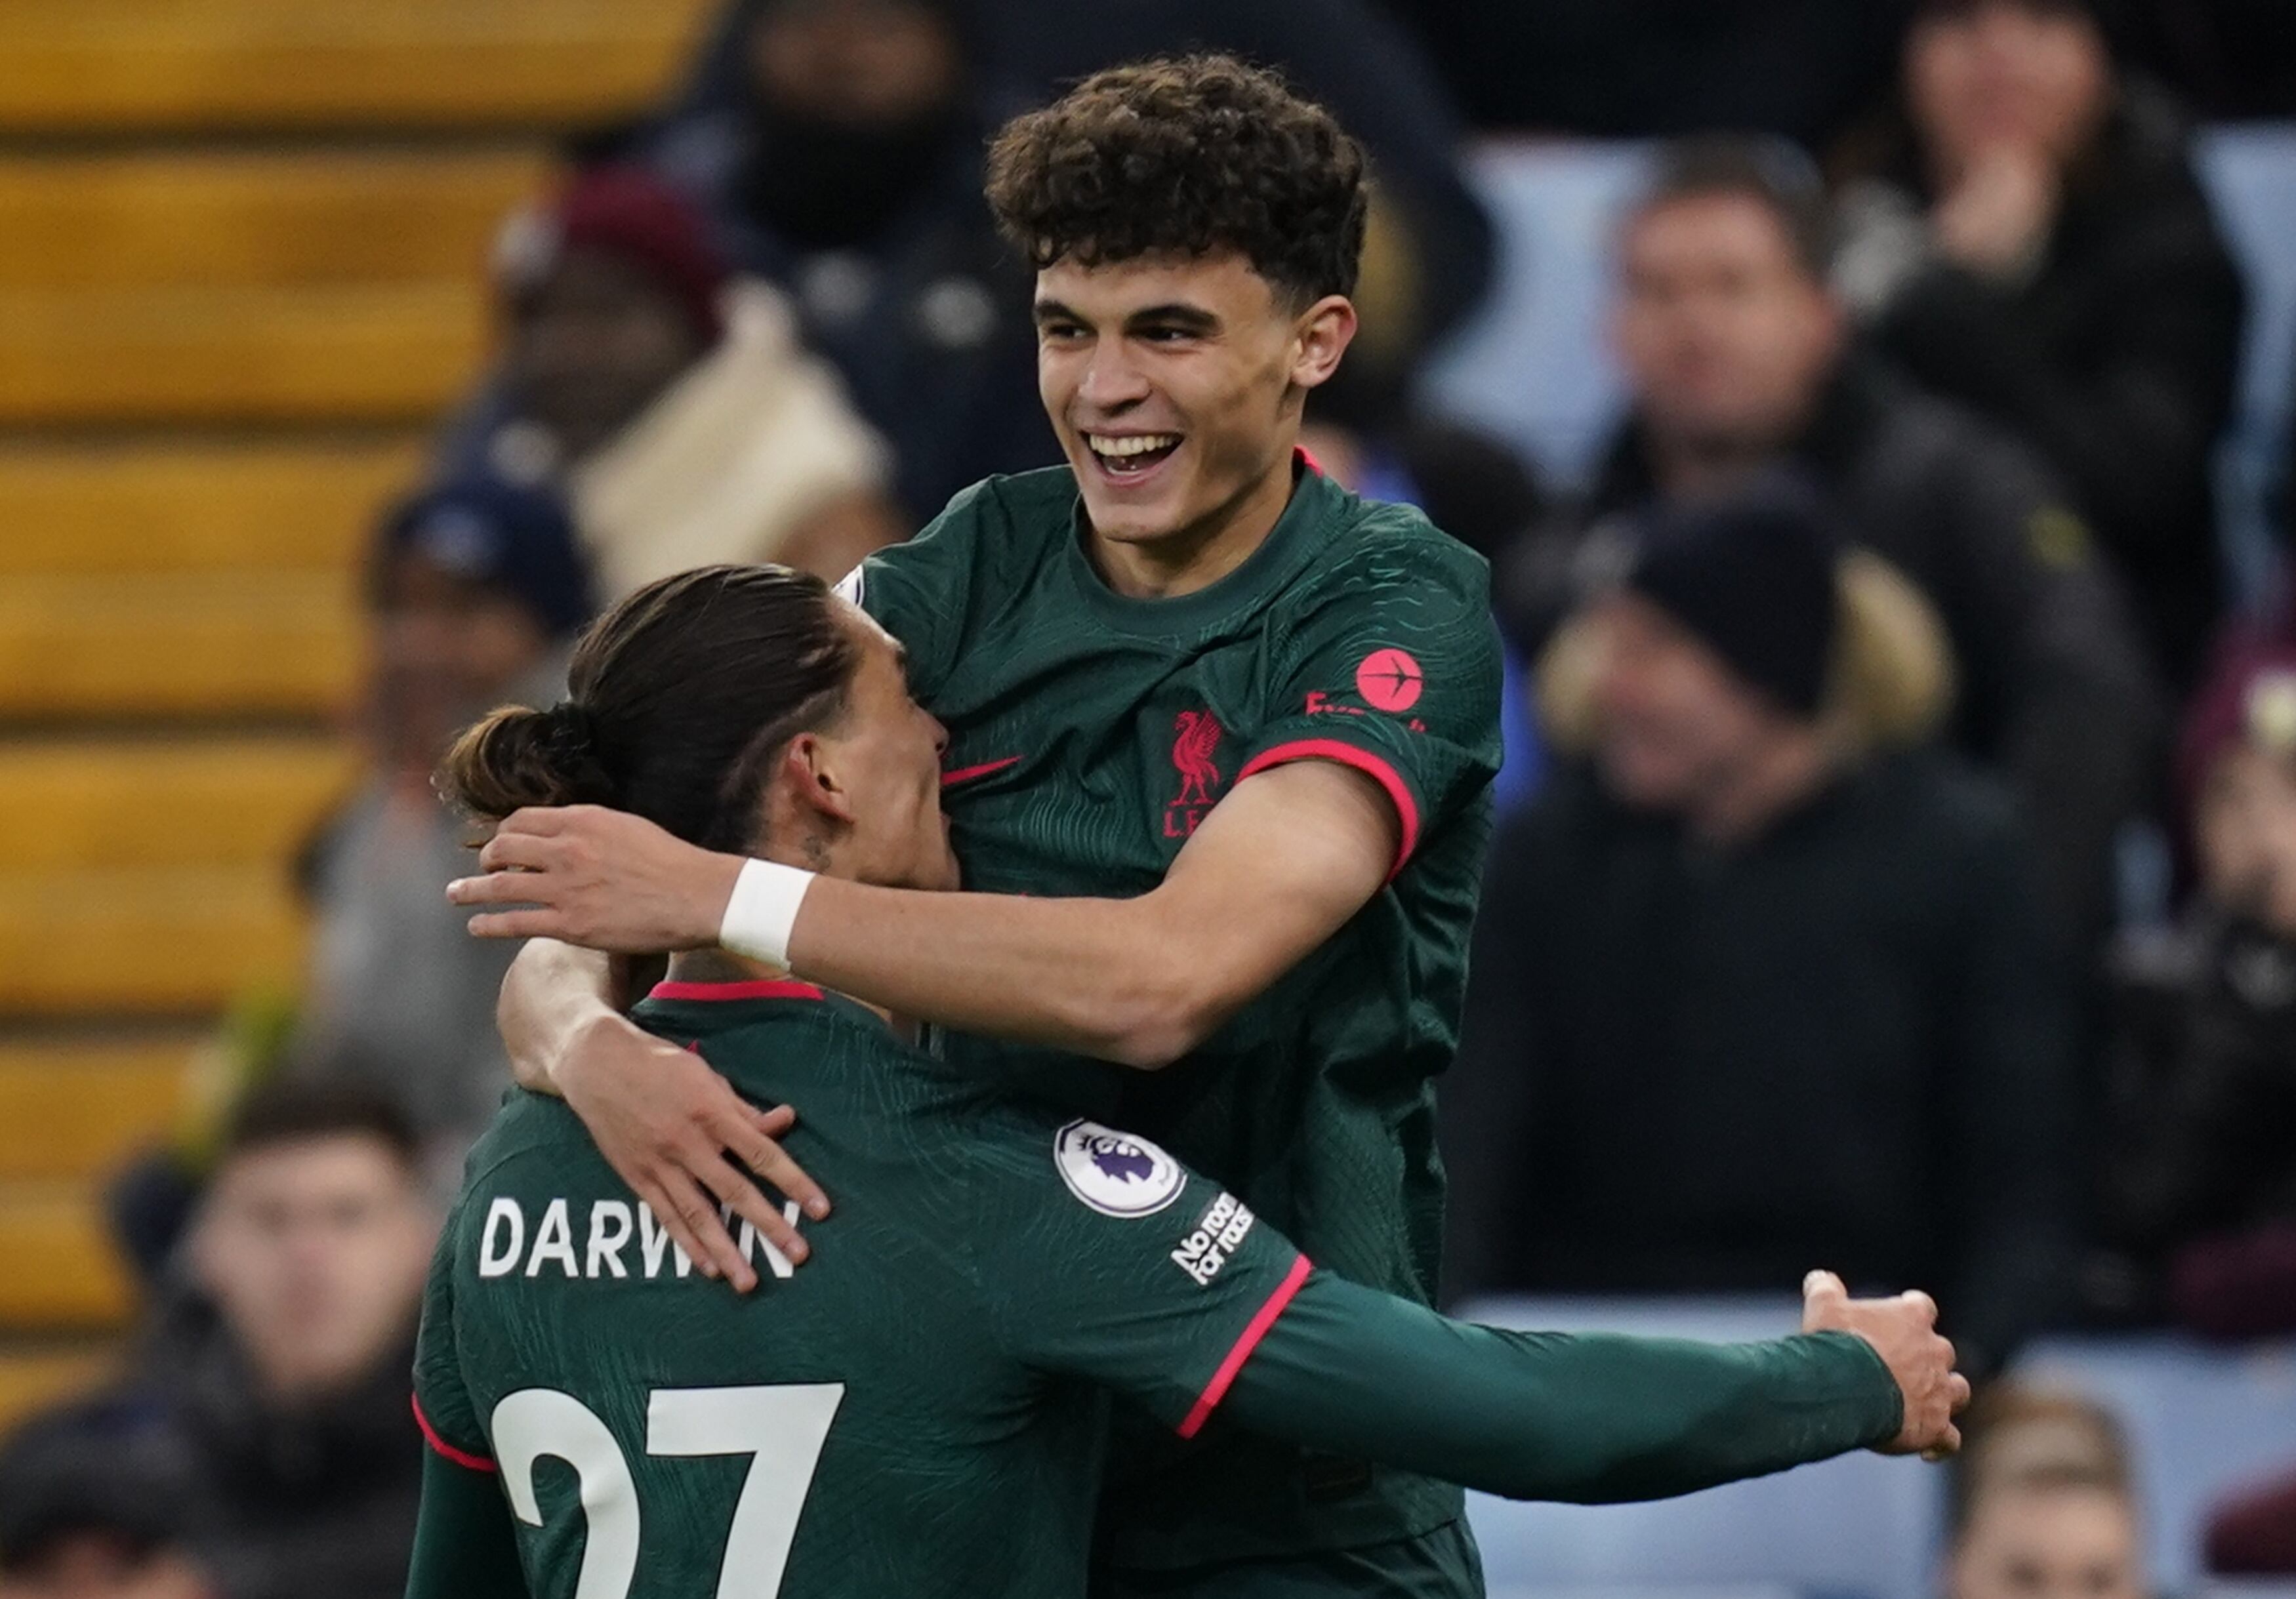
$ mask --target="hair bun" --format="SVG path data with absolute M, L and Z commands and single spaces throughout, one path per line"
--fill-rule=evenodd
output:
M 441 765 L 437 783 L 445 798 L 473 815 L 496 821 L 524 807 L 616 803 L 615 785 L 598 755 L 594 718 L 584 707 L 570 700 L 544 711 L 523 707 L 500 707 L 472 726 L 458 740 Z

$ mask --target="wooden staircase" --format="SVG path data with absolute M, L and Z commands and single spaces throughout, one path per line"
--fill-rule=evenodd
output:
M 502 214 L 546 184 L 558 135 L 636 112 L 664 88 L 714 7 L 706 0 L 53 0 L 0 9 L 0 1424 L 101 1374 L 134 1300 L 97 1209 L 102 1185 L 128 1155 L 165 1138 L 183 1111 L 193 1061 L 222 1007 L 254 988 L 296 980 L 305 933 L 287 865 L 357 775 L 344 728 L 361 676 L 360 560 L 379 507 L 416 478 L 428 430 L 472 377 L 488 341 L 485 252 Z

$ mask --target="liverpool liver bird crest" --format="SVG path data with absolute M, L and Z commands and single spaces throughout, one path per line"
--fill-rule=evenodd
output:
M 1223 735 L 1223 729 L 1209 711 L 1184 710 L 1176 718 L 1172 760 L 1183 783 L 1177 796 L 1169 803 L 1174 807 L 1207 808 L 1215 802 L 1211 790 L 1220 778 L 1212 757 Z

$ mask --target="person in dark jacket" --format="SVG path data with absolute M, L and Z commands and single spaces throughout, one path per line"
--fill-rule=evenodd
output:
M 2177 763 L 2191 816 L 2199 890 L 2189 921 L 2170 938 L 2132 939 L 2117 963 L 2120 1015 L 2109 1078 L 2113 1090 L 2103 1208 L 2110 1234 L 2133 1266 L 2123 1310 L 2141 1316 L 2166 1311 L 2194 1330 L 2218 1337 L 2265 1336 L 2296 1329 L 2296 642 L 2261 632 L 2228 644 L 2217 674 L 2194 703 Z
M 730 11 L 696 90 L 617 153 L 654 168 L 709 213 L 737 269 L 781 287 L 792 300 L 803 341 L 837 366 L 856 406 L 893 447 L 896 497 L 917 524 L 937 514 L 957 490 L 990 473 L 1029 470 L 1059 458 L 1037 397 L 1029 276 L 1001 246 L 982 195 L 984 147 L 997 117 L 979 23 L 950 0 L 745 0 Z
M 2139 598 L 2157 659 L 2180 689 L 2188 685 L 2221 599 L 2210 460 L 2230 409 L 2243 314 L 2243 287 L 2193 168 L 2188 128 L 2163 91 L 2115 70 L 2105 32 L 2087 0 L 1927 0 L 1906 40 L 1900 106 L 1838 158 L 1847 235 L 1837 269 L 1843 287 L 1888 348 L 1923 383 L 2008 424 L 2060 471 Z
M 1939 628 L 1915 589 L 1869 553 L 1838 554 L 1815 503 L 1765 486 L 1702 508 L 1654 513 L 1625 580 L 1559 633 L 1539 667 L 1549 728 L 1559 749 L 1581 756 L 1501 832 L 1485 884 L 1461 1050 L 1440 1103 L 1446 1165 L 1453 1177 L 1448 1292 L 1741 1292 L 1790 1284 L 1798 1259 L 1826 1259 L 1861 1283 L 1938 1282 L 1945 1326 L 1974 1371 L 1992 1369 L 2060 1300 L 2070 1259 L 2065 1162 L 2070 1118 L 2066 988 L 2029 882 L 2030 852 L 2004 792 L 1921 743 L 1942 706 L 1950 673 Z
M 419 1497 L 422 1444 L 408 1401 L 414 1330 L 439 1216 L 420 1175 L 415 1134 L 391 1102 L 371 1088 L 346 1082 L 283 1080 L 256 1090 L 239 1110 L 188 1247 L 189 1280 L 165 1307 L 138 1362 L 138 1390 L 162 1411 L 205 1489 L 191 1539 L 226 1599 L 397 1599 L 404 1589 Z
M 1825 282 L 1827 211 L 1814 174 L 1787 152 L 1741 139 L 1703 139 L 1671 147 L 1621 233 L 1614 341 L 1632 398 L 1588 501 L 1576 515 L 1548 523 L 1544 543 L 1501 581 L 1519 630 L 1533 647 L 1572 602 L 1579 579 L 1618 569 L 1628 514 L 1652 502 L 1690 503 L 1781 467 L 1798 470 L 1836 502 L 1850 537 L 1917 583 L 1947 624 L 1961 685 L 1950 732 L 1958 750 L 2009 778 L 2028 807 L 2041 846 L 2049 903 L 2081 948 L 2100 948 L 2112 923 L 2115 833 L 2151 800 L 2162 730 L 2161 697 L 2128 606 L 2050 472 L 1997 425 L 1923 393 L 1849 337 L 1846 314 Z

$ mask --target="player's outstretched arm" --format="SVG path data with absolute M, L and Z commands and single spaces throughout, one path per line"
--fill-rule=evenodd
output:
M 827 1197 L 775 1142 L 795 1123 L 790 1107 L 761 1110 L 743 1099 L 696 1054 L 643 1031 L 620 1013 L 625 994 L 611 957 L 546 939 L 536 939 L 512 960 L 497 1004 L 497 1021 L 519 1082 L 535 1091 L 562 1095 L 581 1117 L 611 1165 L 703 1271 L 748 1292 L 758 1283 L 755 1269 L 720 1219 L 718 1204 L 729 1204 L 791 1263 L 802 1263 L 809 1251 L 805 1241 L 742 1170 L 755 1173 L 817 1220 L 828 1213 Z
M 1514 1498 L 1600 1503 L 1667 1497 L 1867 1447 L 1895 1453 L 1948 1453 L 1959 1441 L 1951 1417 L 1969 1396 L 1926 1295 L 1851 1302 L 1830 1274 L 1812 1274 L 1803 1335 L 1759 1344 L 1717 1345 L 1670 1340 L 1510 1332 L 1455 1322 L 1417 1305 L 1318 1272 L 1302 1287 L 1240 1370 L 1224 1406 L 1232 1419 L 1255 1430 L 1350 1457 L 1374 1458 Z
M 528 1599 L 528 1590 L 519 1558 L 511 1512 L 495 1477 L 425 1451 L 421 1502 L 406 1599 Z
M 928 893 L 818 877 L 808 885 L 788 942 L 789 963 L 799 976 L 907 1015 L 982 1036 L 1038 1043 L 1133 1065 L 1156 1068 L 1178 1058 L 1343 925 L 1380 890 L 1397 861 L 1401 824 L 1389 798 L 1369 776 L 1332 762 L 1307 759 L 1245 778 L 1210 813 L 1155 890 L 1130 899 Z M 480 854 L 490 875 L 457 882 L 450 897 L 483 911 L 471 925 L 481 936 L 542 937 L 610 951 L 692 947 L 716 942 L 741 860 L 693 848 L 641 820 L 594 807 L 516 812 Z

